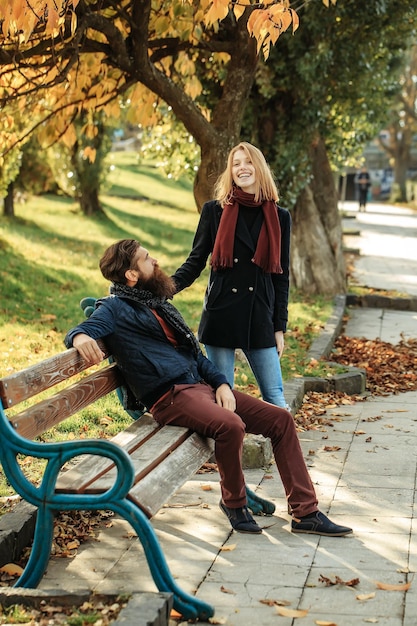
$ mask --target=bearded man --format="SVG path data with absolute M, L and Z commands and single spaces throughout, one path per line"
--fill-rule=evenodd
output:
M 332 536 L 342 536 L 352 532 L 351 528 L 334 524 L 319 510 L 316 495 L 304 461 L 293 418 L 286 410 L 230 388 L 225 376 L 203 355 L 198 342 L 177 309 L 169 302 L 176 290 L 173 280 L 159 268 L 158 263 L 138 241 L 126 238 L 113 244 L 104 253 L 99 264 L 103 276 L 111 282 L 110 295 L 97 301 L 95 310 L 89 318 L 68 332 L 64 340 L 67 347 L 74 347 L 89 364 L 97 364 L 105 357 L 96 340 L 103 339 L 118 365 L 130 391 L 138 401 L 148 409 L 159 424 L 187 427 L 203 436 L 214 439 L 216 460 L 220 476 L 221 499 L 220 508 L 236 531 L 255 534 L 262 533 L 247 507 L 245 481 L 241 463 L 244 433 L 260 434 L 271 439 L 274 456 L 292 515 L 291 531 Z

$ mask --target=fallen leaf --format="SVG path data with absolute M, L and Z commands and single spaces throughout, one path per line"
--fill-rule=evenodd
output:
M 266 604 L 269 606 L 288 606 L 292 603 L 290 601 L 284 600 L 263 599 L 262 599 L 261 598 L 260 603 Z
M 284 607 L 278 606 L 277 605 L 276 610 L 278 614 L 285 617 L 298 618 L 304 617 L 308 614 L 308 610 L 304 610 L 290 609 Z
M 220 549 L 220 551 L 224 551 L 226 552 L 228 551 L 232 551 L 236 549 L 236 544 L 229 544 L 231 545 L 223 546 Z
M 347 586 L 354 586 L 358 585 L 360 581 L 359 578 L 355 578 L 348 581 L 343 581 L 340 577 L 336 575 L 334 580 L 331 579 L 321 574 L 319 577 L 319 582 L 323 582 L 328 586 L 333 586 L 339 584 Z
M 220 589 L 222 593 L 230 594 L 235 595 L 236 595 L 236 592 L 227 588 L 223 586 L 221 586 Z
M 124 538 L 131 539 L 135 539 L 137 538 L 137 534 L 133 531 L 129 531 L 123 535 Z
M 201 488 L 203 491 L 210 491 L 212 490 L 212 486 L 208 484 L 204 485 L 202 485 Z
M 324 451 L 337 451 L 341 449 L 341 447 L 339 446 L 333 445 L 335 446 L 324 446 Z
M 207 462 L 195 473 L 199 474 L 206 473 L 213 473 L 218 471 L 218 468 L 216 463 Z
M 102 425 L 108 425 L 112 424 L 114 420 L 109 416 L 104 416 L 102 417 L 101 417 L 99 422 L 101 426 Z
M 411 582 L 407 583 L 397 584 L 392 584 L 376 581 L 376 587 L 382 590 L 393 591 L 408 591 L 408 590 L 411 586 Z
M 370 592 L 372 593 L 364 594 L 360 594 L 356 596 L 356 599 L 360 601 L 365 601 L 371 599 L 372 599 L 376 596 L 375 592 Z
M 330 621 L 316 620 L 315 623 L 318 626 L 337 626 L 336 622 Z
M 0 567 L 0 571 L 13 576 L 16 575 L 21 575 L 23 572 L 23 568 L 16 564 L 12 563 L 8 563 Z

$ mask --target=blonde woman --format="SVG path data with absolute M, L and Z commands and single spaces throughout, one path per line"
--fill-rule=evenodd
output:
M 215 198 L 204 204 L 190 255 L 173 276 L 178 291 L 190 286 L 205 268 L 209 254 L 211 269 L 197 337 L 205 346 L 208 357 L 226 377 L 232 388 L 234 383 L 235 349 L 240 348 L 246 356 L 259 386 L 263 399 L 278 406 L 288 408 L 284 395 L 280 360 L 284 347 L 284 334 L 286 330 L 288 313 L 290 233 L 291 221 L 289 212 L 278 205 L 278 191 L 271 171 L 261 151 L 250 143 L 241 142 L 230 151 L 226 168 L 219 178 L 215 187 Z

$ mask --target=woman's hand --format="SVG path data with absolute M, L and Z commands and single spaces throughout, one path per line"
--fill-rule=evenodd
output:
M 275 334 L 275 338 L 277 349 L 278 355 L 281 357 L 283 353 L 284 349 L 285 342 L 284 341 L 284 332 L 282 331 L 276 331 Z

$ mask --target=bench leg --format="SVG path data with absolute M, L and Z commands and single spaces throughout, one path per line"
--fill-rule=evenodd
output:
M 22 574 L 16 582 L 14 587 L 36 588 L 41 580 L 46 570 L 49 561 L 51 548 L 53 539 L 53 528 L 54 514 L 50 507 L 46 506 L 38 508 L 32 548 L 27 564 Z
M 205 622 L 214 615 L 214 608 L 210 605 L 183 591 L 176 583 L 173 578 L 153 528 L 145 514 L 129 500 L 109 500 L 96 506 L 78 502 L 61 503 L 62 510 L 69 510 L 82 509 L 84 504 L 85 510 L 102 510 L 109 509 L 120 515 L 130 523 L 142 544 L 152 577 L 159 591 L 173 593 L 174 607 L 186 620 L 200 619 Z M 48 504 L 38 508 L 34 538 L 31 553 L 24 572 L 16 582 L 14 587 L 36 588 L 44 575 L 49 561 L 53 535 L 54 510 Z
M 253 491 L 246 487 L 247 505 L 250 510 L 256 515 L 264 514 L 267 515 L 272 515 L 275 510 L 275 505 L 270 501 L 264 499 L 259 496 Z
M 198 619 L 206 621 L 214 615 L 214 608 L 210 605 L 183 591 L 176 583 L 173 578 L 153 528 L 145 514 L 138 507 L 128 500 L 112 503 L 109 507 L 129 522 L 137 534 L 142 544 L 153 579 L 159 591 L 172 592 L 174 599 L 174 608 L 178 612 L 186 619 Z

